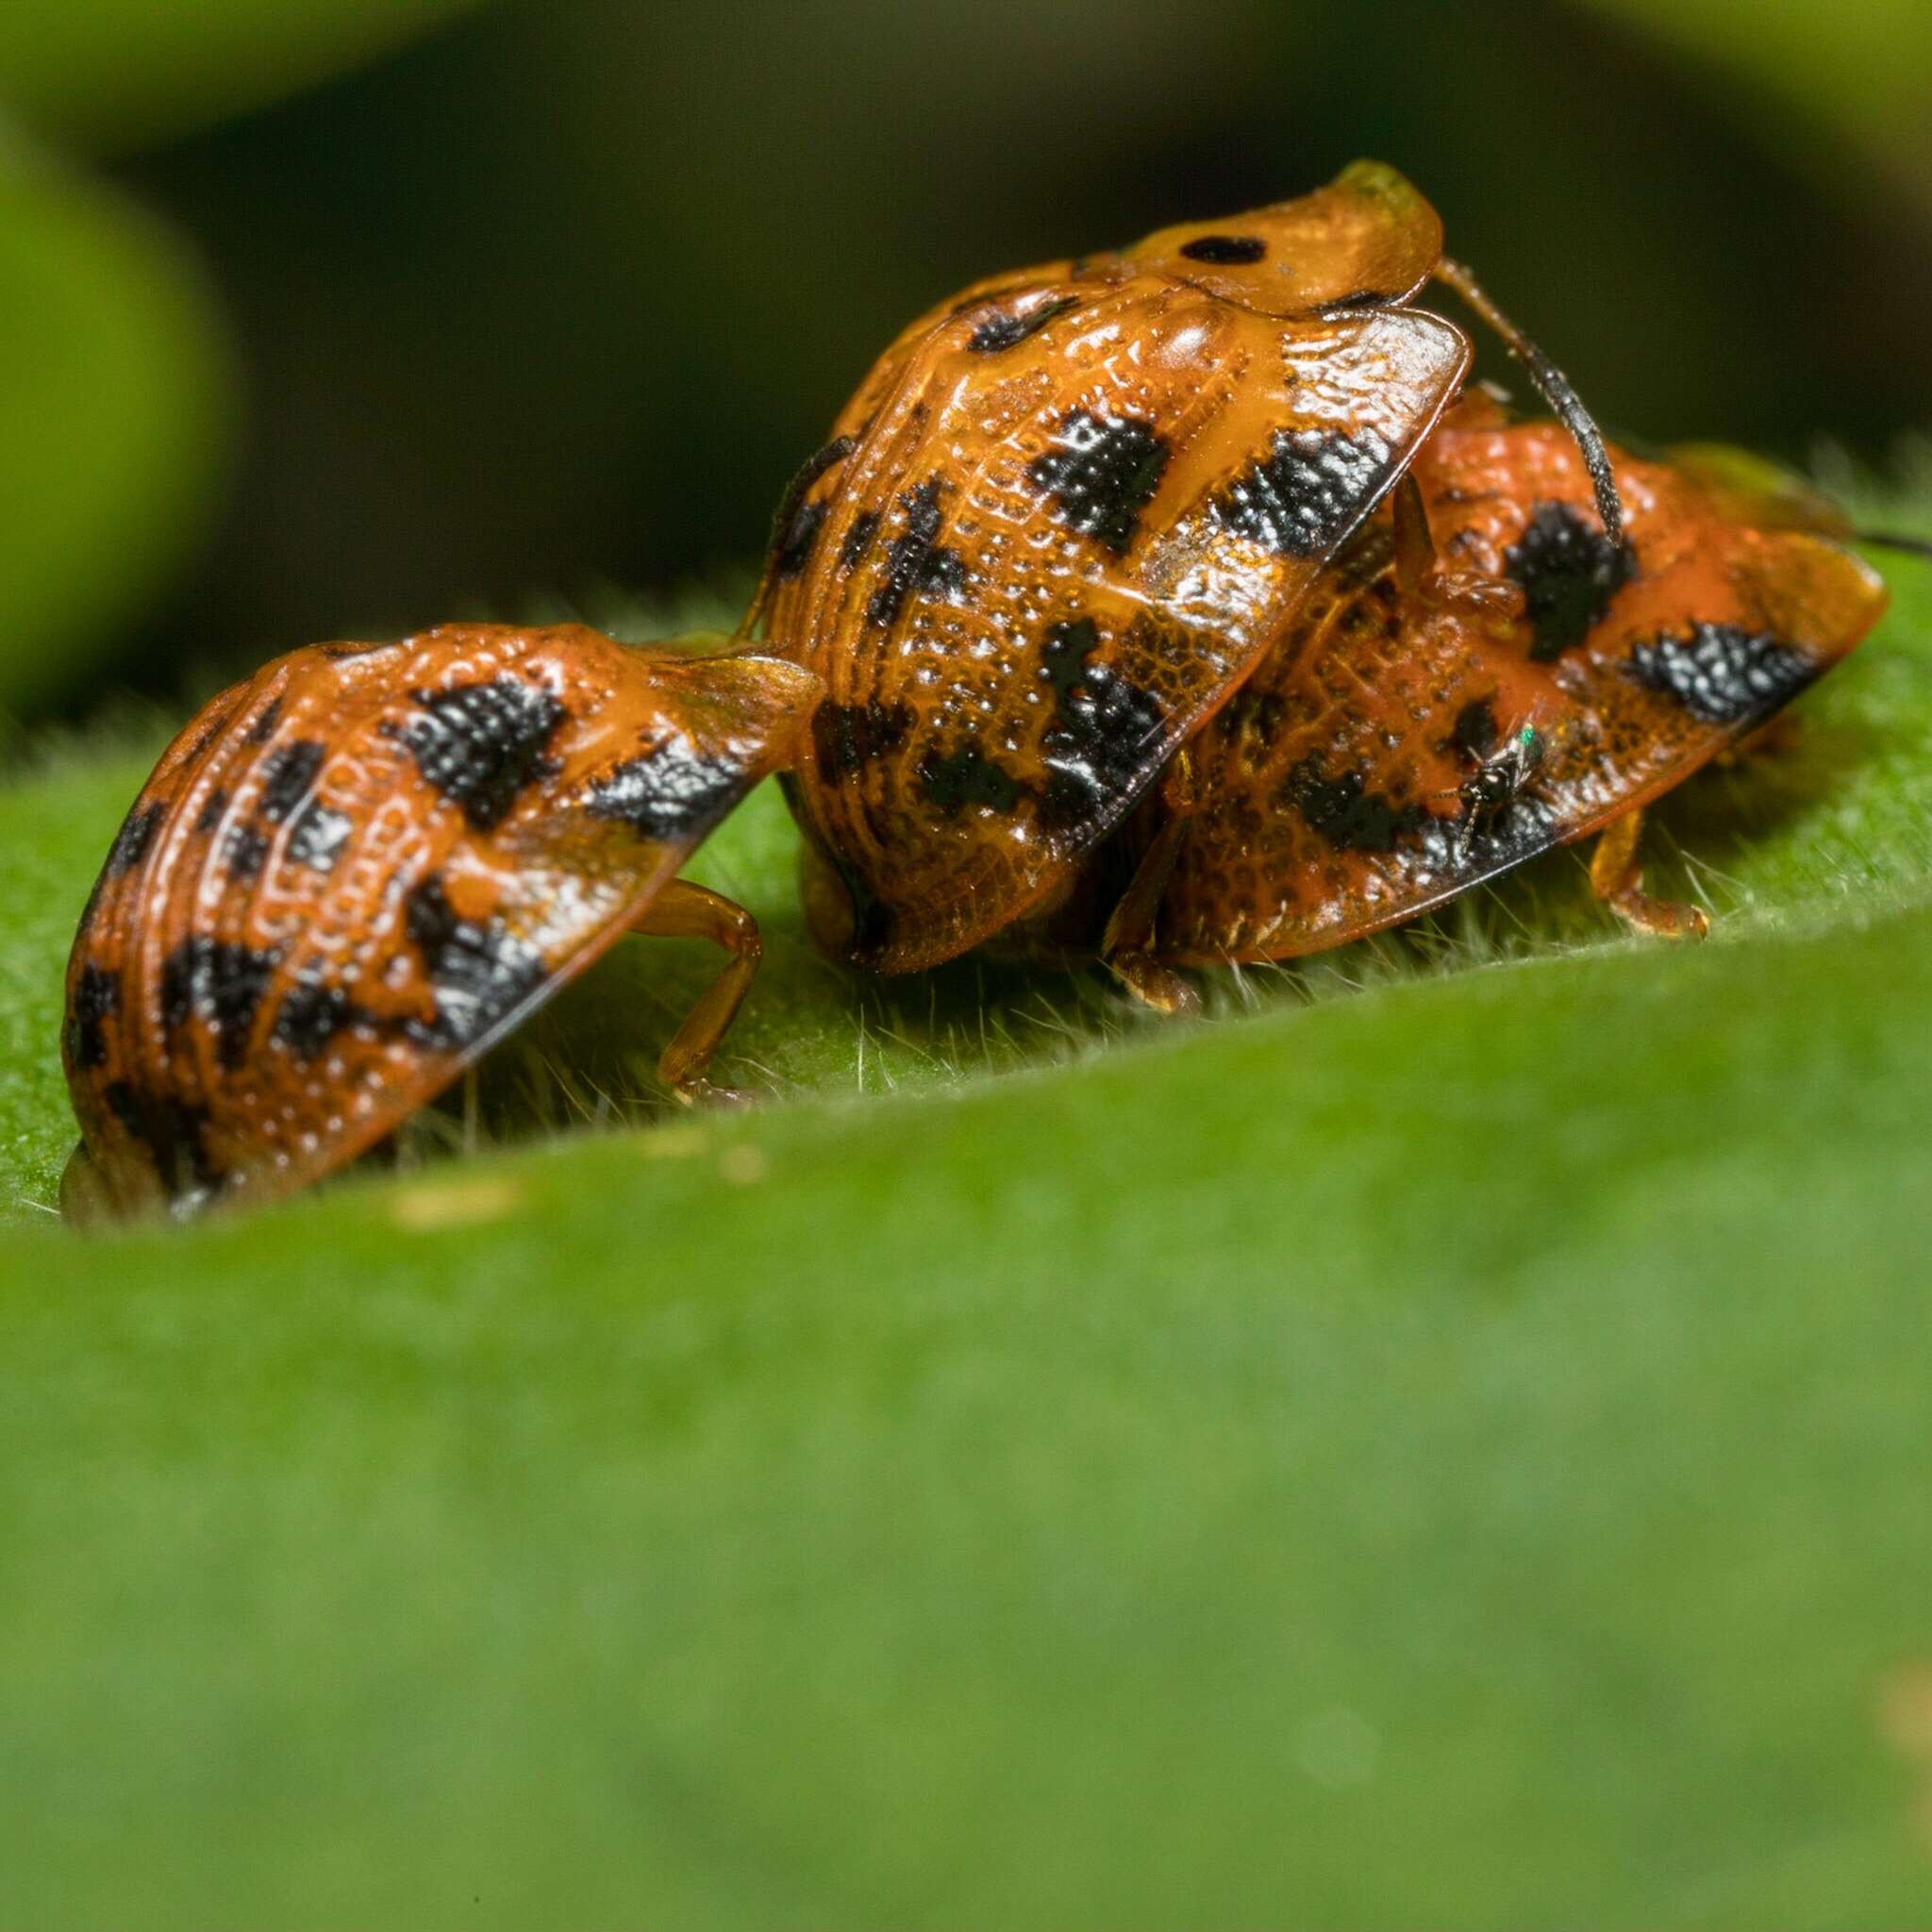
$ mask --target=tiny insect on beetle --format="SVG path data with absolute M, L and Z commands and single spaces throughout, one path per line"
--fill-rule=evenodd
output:
M 912 324 L 887 350 L 782 503 L 754 620 L 826 687 L 786 787 L 806 839 L 802 880 L 812 931 L 830 954 L 885 974 L 923 969 L 988 941 L 1100 957 L 1140 1000 L 1170 1011 L 1198 1001 L 1174 967 L 1291 958 L 1404 920 L 1549 847 L 1601 831 L 1591 876 L 1600 895 L 1633 926 L 1666 937 L 1701 935 L 1705 915 L 1643 894 L 1637 842 L 1644 806 L 1762 723 L 1867 633 L 1885 603 L 1879 579 L 1835 541 L 1832 514 L 1707 452 L 1648 463 L 1608 448 L 1564 377 L 1442 251 L 1437 214 L 1394 170 L 1359 162 L 1318 192 L 1218 224 L 1166 228 L 1133 247 L 987 280 Z M 1411 304 L 1432 276 L 1504 337 L 1559 420 L 1518 423 L 1465 381 L 1472 350 L 1460 328 Z
M 1466 747 L 1470 756 L 1479 758 L 1474 771 L 1454 791 L 1462 808 L 1456 826 L 1452 857 L 1457 866 L 1467 863 L 1476 834 L 1492 830 L 1497 821 L 1529 787 L 1546 751 L 1546 741 L 1527 723 L 1497 750 L 1482 755 L 1472 744 Z
M 731 957 L 662 1054 L 660 1074 L 681 1099 L 722 1097 L 703 1074 L 759 958 L 758 928 L 740 907 L 675 875 L 691 852 L 758 781 L 785 759 L 818 691 L 810 673 L 758 654 L 693 658 L 658 647 L 626 647 L 578 625 L 533 629 L 449 625 L 388 645 L 322 644 L 287 655 L 212 700 L 166 750 L 114 840 L 77 933 L 68 970 L 63 1060 L 82 1137 L 62 1184 L 70 1219 L 165 1209 L 184 1218 L 212 1204 L 283 1194 L 345 1163 L 378 1141 L 626 932 L 711 940 Z

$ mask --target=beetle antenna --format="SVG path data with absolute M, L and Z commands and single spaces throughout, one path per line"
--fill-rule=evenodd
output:
M 751 607 L 740 627 L 740 635 L 748 637 L 765 614 L 776 570 L 786 547 L 798 539 L 806 493 L 825 472 L 851 453 L 857 440 L 849 435 L 837 438 L 804 461 L 791 478 L 774 513 L 767 549 L 764 575 Z
M 1852 533 L 1854 541 L 1859 543 L 1892 550 L 1932 560 L 1932 540 L 1896 533 L 1857 530 Z
M 1592 483 L 1599 515 L 1607 537 L 1620 548 L 1625 541 L 1622 505 L 1601 431 L 1566 376 L 1534 341 L 1499 309 L 1465 265 L 1444 258 L 1437 265 L 1435 276 L 1457 293 L 1466 305 L 1500 337 L 1511 355 L 1523 364 L 1538 391 L 1575 441 Z

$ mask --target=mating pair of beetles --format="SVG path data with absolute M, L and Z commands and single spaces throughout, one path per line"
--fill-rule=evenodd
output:
M 1105 964 L 1138 1000 L 1170 1012 L 1196 1003 L 1179 969 L 1301 956 L 1398 923 L 1553 846 L 1596 834 L 1591 883 L 1611 910 L 1645 934 L 1701 937 L 1705 914 L 1643 893 L 1638 842 L 1646 805 L 1765 722 L 1866 635 L 1886 602 L 1882 582 L 1840 543 L 1838 513 L 1735 455 L 1701 450 L 1653 462 L 1607 447 L 1565 379 L 1443 253 L 1436 211 L 1392 169 L 1358 162 L 1320 192 L 1218 225 L 1166 228 L 1130 248 L 988 279 L 914 323 L 887 350 L 783 501 L 742 649 L 710 658 L 617 643 L 583 627 L 446 626 L 391 644 L 325 644 L 291 653 L 216 698 L 167 750 L 114 841 L 72 952 L 62 1047 L 82 1139 L 62 1191 L 70 1213 L 174 1210 L 289 1191 L 363 1153 L 625 932 L 708 938 L 730 958 L 662 1055 L 662 1076 L 687 1101 L 713 1094 L 704 1070 L 751 983 L 759 945 L 750 915 L 675 874 L 752 785 L 778 771 L 803 834 L 803 895 L 816 941 L 855 967 L 906 974 L 989 942 Z M 1556 420 L 1518 420 L 1467 377 L 1466 335 L 1413 301 L 1432 279 L 1451 289 L 1524 363 Z

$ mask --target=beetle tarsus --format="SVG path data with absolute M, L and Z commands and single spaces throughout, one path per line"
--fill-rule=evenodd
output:
M 1174 970 L 1162 964 L 1148 952 L 1131 951 L 1108 954 L 1106 963 L 1117 979 L 1139 1003 L 1168 1016 L 1190 1016 L 1199 1012 L 1202 1001 L 1197 991 Z
M 1593 893 L 1634 930 L 1648 937 L 1671 940 L 1703 940 L 1710 929 L 1709 916 L 1701 908 L 1684 903 L 1650 897 L 1641 890 L 1642 869 L 1639 854 L 1643 816 L 1639 808 L 1611 822 L 1603 829 L 1591 858 L 1591 883 Z
M 677 879 L 665 888 L 641 915 L 632 930 L 643 936 L 703 939 L 724 948 L 731 956 L 663 1050 L 658 1062 L 659 1076 L 682 1104 L 749 1104 L 755 1096 L 741 1091 L 716 1085 L 704 1077 L 709 1060 L 739 1010 L 757 972 L 762 950 L 758 926 L 752 915 L 730 900 L 687 881 Z
M 1106 964 L 1138 1002 L 1168 1015 L 1191 1014 L 1200 1010 L 1200 998 L 1194 988 L 1154 956 L 1155 933 L 1159 907 L 1195 808 L 1193 761 L 1189 749 L 1184 745 L 1172 759 L 1161 786 L 1161 804 L 1167 814 L 1110 916 L 1102 940 L 1101 952 Z

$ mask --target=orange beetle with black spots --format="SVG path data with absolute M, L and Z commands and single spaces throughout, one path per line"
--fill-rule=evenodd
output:
M 1318 192 L 1222 223 L 1169 228 L 1128 249 L 991 279 L 921 318 L 888 349 L 782 504 L 756 616 L 825 687 L 786 788 L 805 835 L 804 892 L 813 932 L 832 955 L 885 974 L 928 967 L 986 941 L 1098 954 L 1141 1000 L 1168 1010 L 1195 1003 L 1174 967 L 1289 957 L 1377 930 L 1565 841 L 1604 833 L 1591 874 L 1604 898 L 1637 927 L 1669 937 L 1701 934 L 1705 916 L 1642 895 L 1636 841 L 1643 806 L 1762 723 L 1860 639 L 1883 608 L 1883 587 L 1810 513 L 1690 462 L 1643 463 L 1607 448 L 1566 380 L 1442 251 L 1437 214 L 1392 169 L 1359 162 Z M 1432 275 L 1503 336 L 1561 421 L 1518 425 L 1464 384 L 1472 352 L 1461 329 L 1412 304 Z
M 1884 590 L 1871 571 L 1823 533 L 1786 526 L 1775 504 L 1714 482 L 1685 462 L 1645 462 L 1612 449 L 1626 540 L 1612 546 L 1596 520 L 1592 489 L 1574 440 L 1555 423 L 1514 423 L 1480 394 L 1460 405 L 1424 448 L 1388 514 L 1366 524 L 1295 615 L 1289 633 L 1195 741 L 1191 797 L 1138 836 L 1148 845 L 1177 826 L 1158 908 L 1158 955 L 1172 964 L 1278 959 L 1316 951 L 1409 918 L 1552 847 L 1600 833 L 1590 874 L 1598 895 L 1637 930 L 1665 938 L 1702 937 L 1706 914 L 1643 894 L 1637 845 L 1648 804 L 1754 732 L 1854 646 L 1883 610 Z
M 1642 892 L 1637 835 L 1648 803 L 1759 727 L 1869 630 L 1885 596 L 1826 508 L 1709 450 L 1650 462 L 1607 448 L 1564 378 L 1441 251 L 1434 210 L 1392 170 L 1358 163 L 1324 191 L 1225 223 L 1167 229 L 1128 250 L 992 279 L 919 321 L 890 348 L 783 503 L 753 621 L 784 643 L 706 660 L 622 647 L 581 627 L 448 626 L 396 644 L 297 651 L 214 701 L 166 753 L 114 842 L 70 962 L 64 1058 L 83 1137 L 63 1192 L 73 1209 L 175 1209 L 289 1191 L 369 1148 L 626 930 L 712 938 L 733 958 L 663 1054 L 663 1077 L 688 1100 L 748 986 L 758 945 L 747 913 L 674 876 L 696 843 L 764 773 L 788 768 L 812 930 L 831 953 L 884 973 L 924 968 L 984 941 L 1103 958 L 1140 1000 L 1171 1011 L 1196 1000 L 1178 967 L 1294 957 L 1404 920 L 1554 845 L 1599 832 L 1591 882 L 1632 926 L 1667 937 L 1701 935 L 1705 915 Z M 1471 347 L 1458 327 L 1411 305 L 1433 275 L 1502 333 L 1561 420 L 1521 423 L 1464 385 Z
M 62 1187 L 71 1216 L 167 1209 L 182 1217 L 216 1203 L 269 1198 L 313 1181 L 377 1142 L 626 932 L 711 939 L 731 959 L 663 1053 L 660 1073 L 681 1099 L 712 1095 L 703 1070 L 747 989 L 759 954 L 757 924 L 734 904 L 675 876 L 690 853 L 757 781 L 783 760 L 817 690 L 809 673 L 756 654 L 694 659 L 665 649 L 624 646 L 578 625 L 535 629 L 449 625 L 387 645 L 325 644 L 292 652 L 211 701 L 167 749 L 112 843 L 69 960 L 63 1058 L 82 1137 Z

